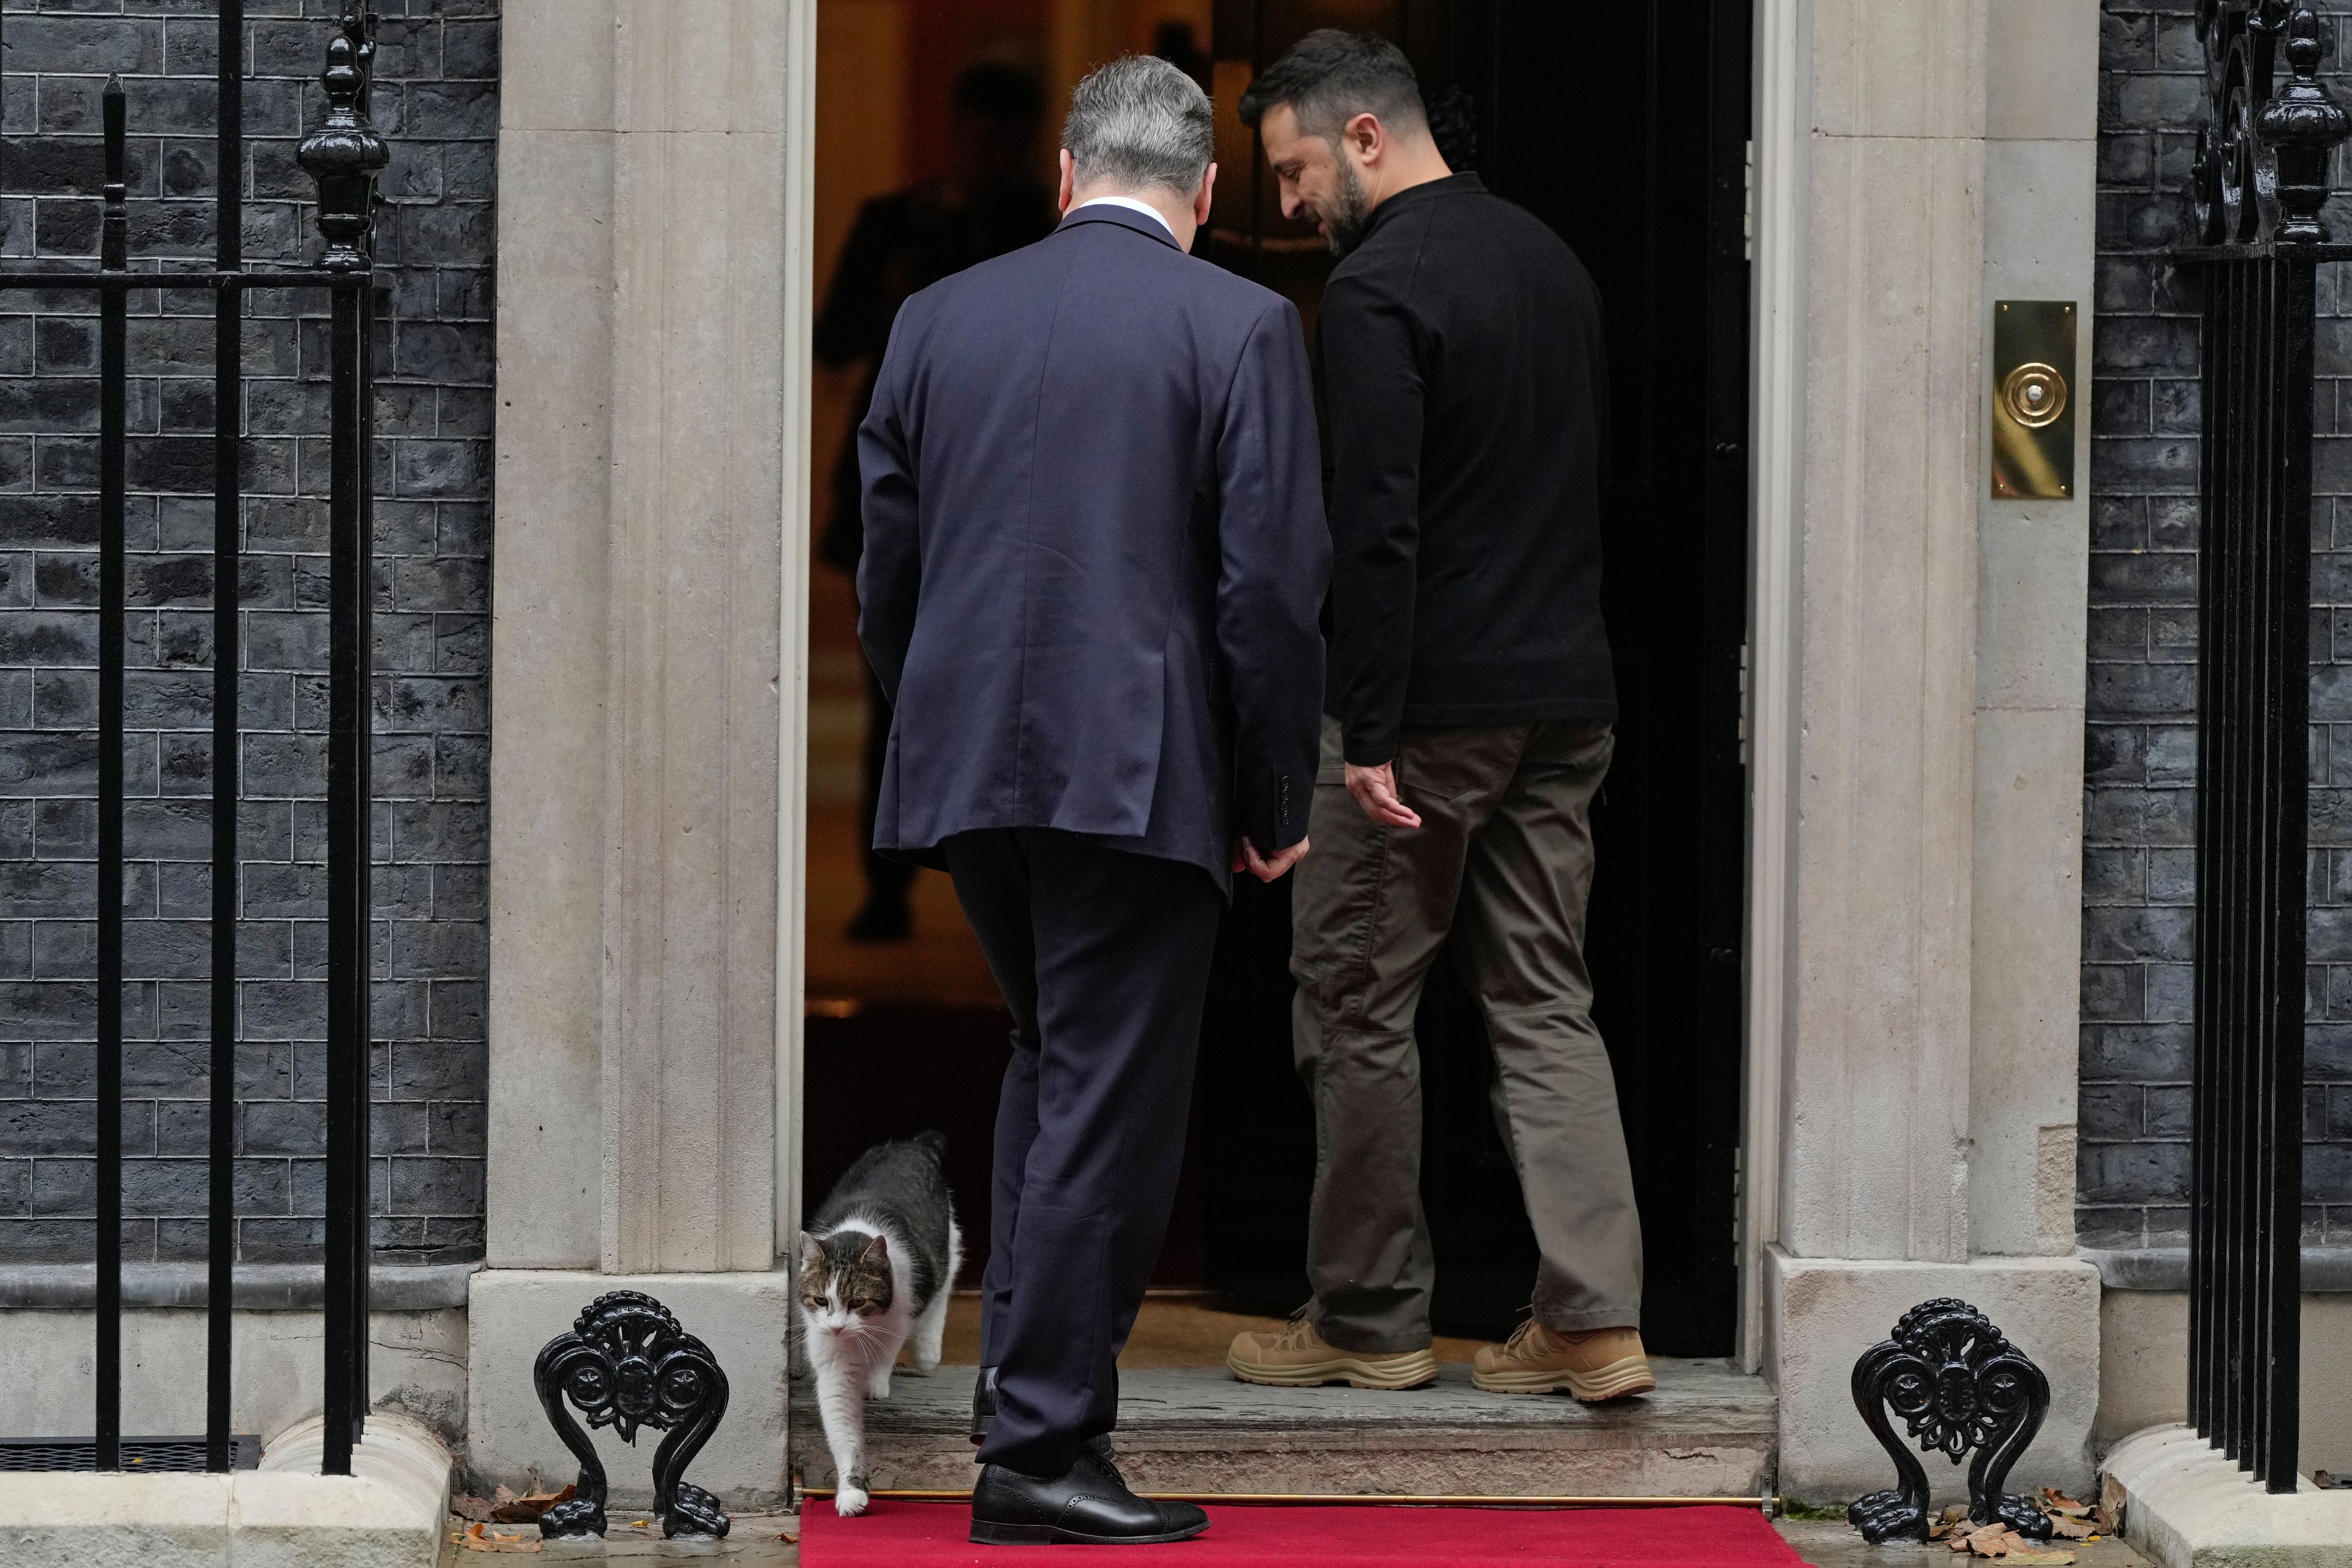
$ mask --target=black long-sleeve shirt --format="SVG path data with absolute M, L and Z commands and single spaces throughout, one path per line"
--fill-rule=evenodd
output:
M 1570 248 L 1536 217 L 1488 192 L 1475 174 L 1462 174 L 1401 192 L 1376 208 L 1362 240 L 1332 272 L 1318 321 L 1334 468 L 1328 506 L 1334 542 L 1327 710 L 1341 721 L 1346 760 L 1365 766 L 1393 761 L 1403 729 L 1615 717 L 1615 689 L 1598 595 L 1601 571 L 1601 502 L 1608 395 L 1599 294 Z

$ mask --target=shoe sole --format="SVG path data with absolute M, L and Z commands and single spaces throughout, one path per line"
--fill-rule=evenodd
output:
M 1586 1373 L 1567 1369 L 1535 1372 L 1488 1373 L 1473 1370 L 1473 1385 L 1483 1391 L 1507 1394 L 1549 1394 L 1565 1390 L 1580 1402 L 1601 1403 L 1653 1392 L 1657 1386 L 1645 1357 L 1629 1357 Z
M 1354 1388 L 1385 1391 L 1402 1391 L 1424 1386 L 1438 1378 L 1438 1365 L 1433 1350 L 1425 1350 L 1402 1356 L 1372 1361 L 1345 1356 L 1303 1365 L 1277 1366 L 1246 1362 L 1229 1353 L 1228 1369 L 1244 1382 L 1276 1387 L 1314 1387 L 1342 1382 Z
M 1056 1526 L 991 1523 L 974 1521 L 969 1538 L 971 1543 L 986 1545 L 1039 1545 L 1060 1544 L 1097 1545 L 1135 1545 L 1171 1543 L 1192 1539 L 1210 1528 L 1209 1521 L 1182 1531 L 1135 1536 L 1106 1537 L 1066 1530 Z

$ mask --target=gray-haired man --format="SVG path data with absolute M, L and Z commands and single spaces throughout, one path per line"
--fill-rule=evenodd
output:
M 1233 873 L 1275 879 L 1304 857 L 1323 667 L 1318 613 L 1328 574 L 1310 380 L 1298 316 L 1282 298 L 1186 254 L 1213 185 L 1212 108 L 1197 84 L 1165 60 L 1127 58 L 1080 83 L 1064 132 L 1063 224 L 1050 237 L 918 292 L 901 310 L 861 435 L 866 546 L 860 572 L 861 637 L 895 711 L 876 824 L 877 850 L 947 868 L 1016 1025 L 998 1117 L 977 1426 L 984 1436 L 971 1538 L 982 1543 L 1174 1542 L 1207 1528 L 1201 1510 L 1134 1498 L 1111 1467 L 1105 1437 L 1117 1420 L 1117 1358 L 1139 1310 L 1173 1201 L 1213 938 Z

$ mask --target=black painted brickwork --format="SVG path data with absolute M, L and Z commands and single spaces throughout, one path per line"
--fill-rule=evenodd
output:
M 2203 110 L 2201 51 L 2192 31 L 2194 0 L 2106 0 L 2103 16 L 2095 339 L 2078 1232 L 2086 1246 L 2176 1244 L 2186 1237 L 2188 1194 L 2197 637 L 2198 318 L 2189 286 L 2161 259 L 2186 227 L 2182 190 Z M 2310 974 L 2305 1146 L 2305 1241 L 2352 1245 L 2352 274 L 2331 266 L 2320 271 L 2314 505 Z M 2338 198 L 2329 214 L 2336 237 L 2352 237 L 2352 205 Z M 2326 67 L 2339 100 L 2352 105 L 2341 49 Z M 2340 9 L 2328 18 L 2338 40 L 2352 40 L 2352 13 Z
M 484 1131 L 492 209 L 499 51 L 496 0 L 372 0 L 383 16 L 373 117 L 394 147 L 378 253 L 393 272 L 379 345 L 375 711 L 376 974 L 373 1182 L 377 1247 L 389 1260 L 455 1260 L 480 1256 Z M 0 1261 L 88 1259 L 93 1248 L 96 618 L 95 302 L 0 296 Z M 237 1202 L 245 1261 L 315 1258 L 322 1204 L 327 341 L 323 302 L 251 295 L 247 332 L 241 974 Z M 204 298 L 134 297 L 129 333 L 132 397 L 127 792 L 126 1231 L 130 1257 L 193 1259 L 205 1250 L 209 877 L 212 325 Z M 99 236 L 100 94 L 107 71 L 121 73 L 129 94 L 131 256 L 202 268 L 212 255 L 215 26 L 212 0 L 0 0 L 6 74 L 0 166 L 0 258 L 95 257 Z M 252 260 L 294 261 L 317 253 L 295 142 L 324 107 L 316 81 L 339 0 L 249 0 L 246 248 Z

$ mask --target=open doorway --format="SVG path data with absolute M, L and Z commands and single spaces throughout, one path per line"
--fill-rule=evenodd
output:
M 816 297 L 832 297 L 861 214 L 897 193 L 948 192 L 958 179 L 959 84 L 1025 75 L 1042 108 L 1019 176 L 1039 189 L 1049 180 L 1059 107 L 1086 68 L 1123 50 L 1163 52 L 1210 85 L 1219 110 L 1220 189 L 1198 253 L 1295 299 L 1311 331 L 1329 258 L 1310 227 L 1286 223 L 1234 105 L 1255 72 L 1314 26 L 1369 26 L 1402 43 L 1431 89 L 1458 88 L 1466 152 L 1491 185 L 1554 225 L 1594 273 L 1607 310 L 1614 393 L 1604 596 L 1622 699 L 1617 762 L 1594 819 L 1599 855 L 1589 952 L 1633 1152 L 1649 1259 L 1644 1336 L 1660 1355 L 1727 1356 L 1736 1337 L 1745 776 L 1741 723 L 1746 587 L 1747 268 L 1744 236 L 1750 0 L 1566 7 L 1552 0 L 819 0 Z M 908 886 L 906 934 L 852 941 L 851 926 L 872 910 L 858 806 L 870 710 L 844 550 L 812 573 L 804 1173 L 811 1201 L 869 1143 L 935 1126 L 946 1132 L 973 1284 L 985 1254 L 990 1134 L 1008 1022 L 944 877 L 917 872 Z M 1288 888 L 1242 882 L 1220 942 L 1185 1174 L 1157 1280 L 1127 1365 L 1218 1364 L 1234 1327 L 1285 1313 L 1304 1300 L 1303 1239 L 1315 1136 L 1289 1051 Z M 1475 1340 L 1506 1334 L 1524 1307 L 1536 1256 L 1512 1171 L 1486 1110 L 1488 1055 L 1475 1009 L 1441 962 L 1420 1016 L 1426 1100 L 1424 1190 L 1438 1247 L 1441 1355 L 1465 1360 Z M 818 368 L 814 420 L 814 535 L 833 541 L 846 489 L 834 477 L 871 358 L 838 353 Z M 974 1360 L 977 1314 L 967 1298 L 951 1318 L 947 1361 Z M 904 288 L 920 268 L 887 277 L 853 257 L 854 279 Z

